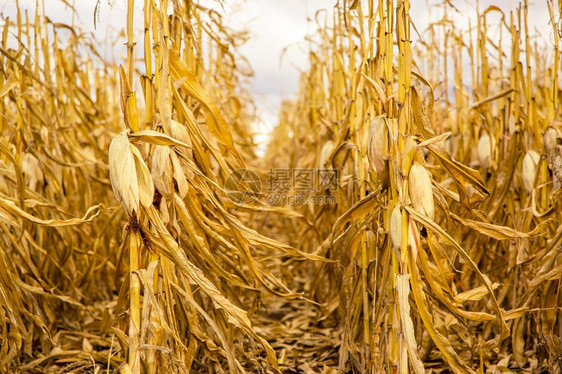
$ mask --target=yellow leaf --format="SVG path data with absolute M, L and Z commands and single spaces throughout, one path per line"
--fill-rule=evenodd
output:
M 0 198 L 0 207 L 13 215 L 27 220 L 34 223 L 51 227 L 58 227 L 75 225 L 90 222 L 100 214 L 100 204 L 90 207 L 82 218 L 73 218 L 64 220 L 54 219 L 45 220 L 36 217 L 20 209 L 14 202 L 1 197 Z M 6 216 L 1 216 L 6 223 L 17 225 L 17 222 L 12 222 L 12 220 Z
M 153 144 L 164 146 L 179 146 L 187 148 L 191 148 L 189 145 L 179 140 L 173 138 L 165 134 L 156 131 L 150 130 L 143 130 L 128 134 L 132 141 L 137 140 Z
M 213 101 L 204 90 L 200 83 L 197 80 L 195 76 L 180 58 L 175 51 L 170 50 L 170 65 L 171 75 L 174 80 L 184 79 L 181 85 L 187 92 L 200 102 L 203 107 L 207 110 L 214 121 L 209 121 L 210 130 L 227 149 L 237 158 L 241 160 L 239 155 L 234 145 L 228 125 L 222 116 L 219 109 Z
M 528 238 L 539 234 L 543 229 L 544 225 L 540 225 L 531 231 L 527 233 L 520 232 L 509 227 L 505 226 L 496 225 L 484 222 L 480 222 L 468 219 L 464 219 L 452 213 L 451 214 L 452 218 L 463 225 L 495 239 L 500 240 L 511 240 L 517 238 Z
M 487 188 L 478 171 L 468 167 L 452 159 L 452 157 L 445 151 L 441 148 L 434 145 L 429 145 L 427 148 L 453 179 L 457 185 L 461 201 L 468 209 L 473 209 L 475 205 L 490 195 Z M 475 189 L 475 191 L 470 189 L 471 187 Z
M 484 286 L 480 286 L 475 288 L 456 295 L 454 297 L 455 301 L 459 303 L 463 303 L 467 301 L 478 301 L 482 299 L 485 295 L 489 293 L 488 289 Z M 491 287 L 494 291 L 500 285 L 497 283 L 493 283 Z

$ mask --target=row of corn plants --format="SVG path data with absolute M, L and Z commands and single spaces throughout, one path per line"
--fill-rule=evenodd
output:
M 339 170 L 337 204 L 293 206 L 314 226 L 280 224 L 276 235 L 293 245 L 337 262 L 320 264 L 306 263 L 293 269 L 320 307 L 311 312 L 308 326 L 333 344 L 332 352 L 316 362 L 318 369 L 327 364 L 344 372 L 437 372 L 445 367 L 458 373 L 510 370 L 558 372 L 561 364 L 560 282 L 561 278 L 560 174 L 561 147 L 560 74 L 560 4 L 547 0 L 542 9 L 550 15 L 549 40 L 536 40 L 529 26 L 527 1 L 507 13 L 496 5 L 477 10 L 468 30 L 459 29 L 453 20 L 457 10 L 451 1 L 436 5 L 440 18 L 425 30 L 413 30 L 408 1 L 339 2 L 331 21 L 321 12 L 315 42 L 310 44 L 310 69 L 302 74 L 299 93 L 294 99 L 285 102 L 266 157 L 266 165 L 287 165 L 294 168 L 333 168 Z M 293 347 L 294 366 L 300 361 L 296 352 L 306 352 L 312 363 L 326 347 L 301 345 Z M 420 33 L 413 44 L 412 32 Z
M 241 84 L 252 71 L 235 48 L 246 36 L 226 28 L 220 11 L 194 2 L 144 0 L 142 13 L 135 13 L 135 1 L 128 1 L 122 63 L 106 61 L 93 37 L 70 24 L 52 23 L 39 5 L 29 11 L 16 3 L 17 19 L 4 18 L 0 62 L 0 147 L 0 221 L 1 229 L 0 326 L 0 372 L 20 371 L 93 372 L 117 370 L 124 373 L 189 372 L 243 372 L 278 368 L 277 356 L 268 342 L 259 335 L 251 320 L 265 291 L 284 299 L 302 297 L 287 288 L 270 269 L 270 257 L 315 259 L 302 251 L 259 234 L 247 225 L 248 212 L 227 198 L 224 188 L 226 177 L 255 158 L 250 125 L 255 116 L 251 98 Z M 143 34 L 136 34 L 132 25 L 142 19 Z

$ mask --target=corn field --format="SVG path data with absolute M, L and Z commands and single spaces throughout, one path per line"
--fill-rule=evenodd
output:
M 142 14 L 135 10 L 135 0 L 127 0 L 126 43 L 112 45 L 124 59 L 110 62 L 89 34 L 68 24 L 51 22 L 40 4 L 30 11 L 15 1 L 16 18 L 2 18 L 0 42 L 0 373 L 501 373 L 561 373 L 562 367 L 562 97 L 561 73 L 562 0 L 538 0 L 549 18 L 546 43 L 538 43 L 529 27 L 529 4 L 478 6 L 467 31 L 447 16 L 459 11 L 451 0 L 434 5 L 443 17 L 418 30 L 408 0 L 339 0 L 331 13 L 317 13 L 318 27 L 308 44 L 309 67 L 302 72 L 298 93 L 284 102 L 264 156 L 258 157 L 253 139 L 257 108 L 246 85 L 252 71 L 238 49 L 247 34 L 226 27 L 224 13 L 200 0 L 144 0 Z M 273 201 L 265 186 L 281 173 L 330 171 L 331 184 L 302 193 L 295 185 L 284 185 L 284 200 Z M 133 32 L 133 19 L 143 20 L 143 35 Z

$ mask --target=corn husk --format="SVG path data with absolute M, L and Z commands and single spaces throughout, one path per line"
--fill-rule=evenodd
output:
M 431 178 L 428 171 L 420 164 L 416 162 L 412 166 L 410 170 L 408 180 L 409 194 L 413 207 L 420 213 L 427 215 L 430 219 L 434 219 L 435 215 L 435 210 L 432 185 Z
M 480 164 L 481 168 L 487 169 L 491 167 L 492 163 L 492 142 L 489 135 L 485 132 L 480 138 L 478 142 L 477 149 L 478 157 Z
M 531 150 L 526 153 L 522 163 L 522 174 L 521 174 L 523 182 L 525 188 L 528 192 L 532 192 L 534 188 L 534 183 L 536 178 L 537 168 L 540 159 L 540 155 L 534 150 Z

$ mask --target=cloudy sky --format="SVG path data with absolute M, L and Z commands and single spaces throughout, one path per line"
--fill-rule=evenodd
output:
M 316 26 L 314 19 L 317 12 L 325 8 L 328 19 L 337 0 L 227 0 L 225 4 L 228 24 L 236 29 L 248 28 L 252 38 L 241 48 L 241 52 L 249 59 L 255 73 L 249 87 L 255 98 L 262 120 L 257 126 L 258 135 L 255 139 L 259 142 L 266 142 L 269 131 L 276 123 L 277 114 L 281 100 L 291 96 L 296 92 L 298 85 L 299 71 L 307 67 L 307 46 L 304 41 L 306 35 L 314 31 Z M 96 0 L 74 0 L 77 15 L 74 15 L 60 0 L 44 0 L 47 15 L 55 22 L 74 23 L 81 24 L 84 29 L 94 31 L 97 39 L 102 40 L 115 30 L 125 26 L 126 14 L 126 0 L 111 0 L 111 6 L 107 0 L 100 0 L 99 16 L 96 30 L 94 30 L 94 11 Z M 529 17 L 532 29 L 537 29 L 547 40 L 551 34 L 546 0 L 531 0 L 531 6 Z M 430 18 L 434 19 L 439 16 L 439 9 L 426 6 L 429 0 L 416 0 L 412 2 L 411 16 L 419 31 L 423 32 Z M 468 25 L 467 14 L 473 14 L 476 1 L 468 0 L 453 0 L 452 2 L 461 12 L 457 14 L 449 13 L 460 27 Z M 500 4 L 506 13 L 513 4 L 517 5 L 520 1 L 510 0 L 480 0 L 480 9 L 484 9 L 491 4 Z M 14 17 L 14 0 L 0 0 L 0 12 L 4 16 Z M 136 24 L 141 29 L 143 1 L 136 0 Z M 32 11 L 36 0 L 20 0 L 20 4 Z M 119 44 L 115 46 L 116 58 L 125 53 L 125 47 Z M 207 4 L 218 4 L 212 0 L 207 0 Z M 412 29 L 412 38 L 416 41 L 417 37 Z M 490 24 L 497 22 L 490 18 Z

